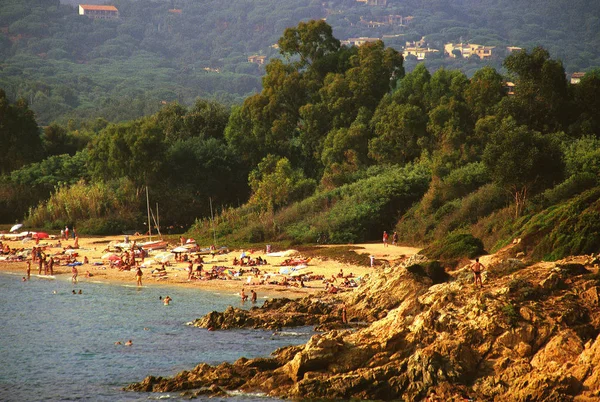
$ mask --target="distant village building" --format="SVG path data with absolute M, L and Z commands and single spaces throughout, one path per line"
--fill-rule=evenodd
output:
M 403 26 L 407 23 L 412 20 L 412 16 L 406 17 L 401 16 L 403 15 L 393 15 L 388 15 L 378 17 L 376 16 L 371 16 L 369 20 L 368 20 L 361 16 L 358 24 L 365 25 L 370 28 L 375 28 L 387 26 Z
M 266 56 L 260 55 L 253 55 L 248 57 L 248 61 L 249 63 L 253 63 L 261 65 L 265 64 L 266 58 Z
M 507 52 L 510 53 L 517 51 L 519 51 L 524 50 L 521 47 L 509 46 L 507 47 L 506 48 Z
M 369 6 L 386 6 L 387 4 L 387 0 L 357 0 L 355 1 L 363 3 Z
M 84 15 L 90 18 L 97 19 L 115 19 L 119 18 L 119 13 L 118 9 L 114 6 L 110 5 L 91 5 L 79 4 L 79 15 Z
M 516 85 L 512 82 L 504 82 L 503 85 L 503 89 L 506 95 L 510 96 L 515 95 L 515 89 Z
M 424 48 L 417 46 L 412 46 L 408 47 L 405 47 L 402 54 L 405 59 L 408 56 L 415 56 L 419 60 L 425 60 L 429 56 L 434 54 L 439 53 L 439 50 L 430 48 L 428 47 Z
M 464 58 L 468 58 L 474 55 L 482 59 L 490 58 L 492 55 L 492 50 L 496 47 L 490 46 L 485 46 L 477 44 L 466 44 L 460 43 L 456 44 L 448 43 L 444 45 L 444 53 L 450 57 L 456 58 L 458 53 Z
M 356 46 L 358 47 L 366 43 L 375 42 L 379 41 L 380 39 L 378 38 L 361 37 L 357 38 L 349 38 L 345 40 L 342 40 L 341 43 L 342 45 L 351 46 Z
M 585 75 L 585 72 L 575 72 L 571 75 L 570 82 L 572 84 L 579 84 L 581 80 Z

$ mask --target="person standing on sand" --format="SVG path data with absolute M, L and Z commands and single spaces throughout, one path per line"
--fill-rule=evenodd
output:
M 54 275 L 53 268 L 55 263 L 53 257 L 50 257 L 48 266 L 50 275 Z
M 481 274 L 482 271 L 485 267 L 479 262 L 479 258 L 476 258 L 474 264 L 472 264 L 471 269 L 472 270 L 474 274 L 474 279 L 475 285 L 476 287 L 478 282 L 479 283 L 481 288 L 482 286 L 483 288 Z
M 186 279 L 189 281 L 191 281 L 193 272 L 193 262 L 190 260 L 187 267 L 188 278 Z
M 45 265 L 45 255 L 43 252 L 39 251 L 38 252 L 38 275 L 41 275 L 42 273 L 42 269 Z M 39 249 L 37 250 L 42 250 L 40 249 Z
M 69 239 L 69 230 L 68 226 L 65 226 L 64 235 L 65 235 L 64 239 L 67 240 Z
M 143 273 L 141 269 L 142 268 L 138 266 L 136 273 L 136 278 L 137 286 L 140 287 L 142 286 L 142 279 Z
M 344 324 L 348 324 L 347 316 L 347 312 L 346 305 L 345 302 L 342 306 L 341 315 L 342 323 Z
M 389 238 L 387 231 L 384 231 L 383 234 L 383 243 L 384 247 L 387 247 L 388 245 L 388 236 Z

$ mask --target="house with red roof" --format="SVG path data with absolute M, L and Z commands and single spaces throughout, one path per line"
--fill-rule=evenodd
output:
M 119 18 L 119 12 L 117 8 L 112 5 L 91 5 L 79 4 L 79 15 L 84 15 L 96 19 L 114 19 Z

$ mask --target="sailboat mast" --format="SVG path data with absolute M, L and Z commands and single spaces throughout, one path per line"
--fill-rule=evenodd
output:
M 148 224 L 148 233 L 150 240 L 152 240 L 151 223 L 150 212 L 149 195 L 148 190 L 148 186 L 146 186 L 146 194 L 147 202 Z
M 158 234 L 162 241 L 162 235 L 160 231 L 160 226 L 159 209 L 159 204 L 157 201 L 156 206 L 156 225 Z

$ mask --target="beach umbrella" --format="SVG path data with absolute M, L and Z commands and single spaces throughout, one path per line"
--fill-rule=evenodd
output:
M 120 258 L 117 254 L 113 253 L 107 253 L 102 256 L 103 261 L 104 260 L 108 260 L 112 261 L 120 259 Z
M 190 251 L 189 248 L 184 247 L 180 246 L 171 250 L 172 253 L 184 253 Z
M 288 267 L 283 267 L 279 269 L 279 274 L 283 275 L 287 275 L 291 273 L 291 269 Z
M 12 226 L 9 232 L 13 232 L 21 228 L 22 226 L 23 228 L 23 224 L 19 223 L 20 224 L 16 224 Z

